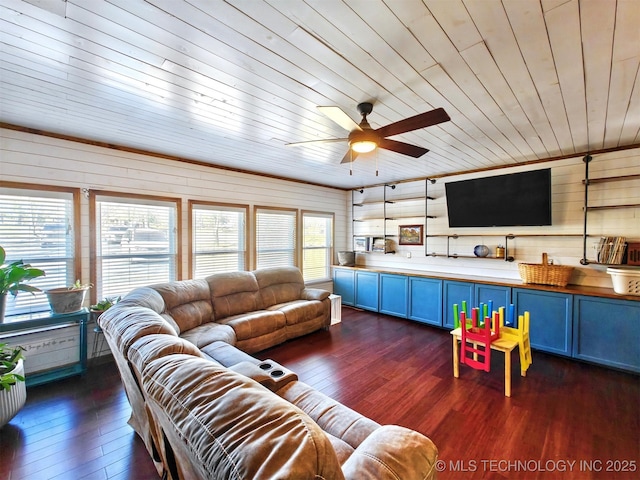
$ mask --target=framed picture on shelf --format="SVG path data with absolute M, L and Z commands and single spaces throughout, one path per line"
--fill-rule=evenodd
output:
M 399 245 L 423 245 L 423 225 L 419 224 L 420 225 L 399 225 Z
M 358 236 L 354 237 L 354 251 L 359 252 L 366 252 L 370 251 L 371 247 L 371 241 L 370 237 L 362 236 Z

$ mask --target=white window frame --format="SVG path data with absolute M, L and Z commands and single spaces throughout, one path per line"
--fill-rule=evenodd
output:
M 232 271 L 247 270 L 249 266 L 248 259 L 248 227 L 249 207 L 245 205 L 195 201 L 189 201 L 190 259 L 190 265 L 189 270 L 193 278 L 203 278 L 211 274 Z M 198 245 L 199 233 L 198 220 L 195 216 L 201 211 L 207 211 L 222 214 L 240 214 L 241 218 L 236 229 L 230 232 L 230 237 L 235 236 L 237 248 L 231 248 L 219 247 L 203 248 Z M 230 255 L 237 255 L 235 268 L 231 269 L 216 264 L 215 258 Z M 215 259 L 211 268 L 199 267 L 198 257 L 207 257 Z
M 331 277 L 331 266 L 333 262 L 334 228 L 334 214 L 330 212 L 303 211 L 302 212 L 301 232 L 302 271 L 305 282 L 317 282 L 330 281 Z M 328 228 L 324 233 L 324 245 L 318 245 L 310 236 L 313 234 L 307 228 L 306 219 L 323 219 L 326 223 Z M 308 255 L 313 252 L 323 252 L 324 262 L 324 273 L 320 276 L 312 275 L 312 271 L 316 269 L 309 265 Z

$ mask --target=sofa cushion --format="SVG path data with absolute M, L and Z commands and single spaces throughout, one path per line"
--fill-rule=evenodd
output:
M 211 296 L 210 300 L 216 321 L 238 314 L 262 309 L 262 305 L 259 292 L 259 287 L 255 277 L 251 272 L 239 271 L 211 275 L 205 279 L 208 282 Z
M 207 360 L 181 355 L 170 355 L 151 361 L 143 371 L 143 383 L 151 409 L 168 438 L 178 463 L 184 461 L 198 468 L 204 478 L 245 479 L 344 479 L 331 443 L 321 430 L 305 413 L 248 378 L 218 366 Z
M 199 348 L 203 348 L 210 344 L 220 341 L 233 345 L 237 343 L 235 332 L 231 326 L 211 322 L 199 326 L 184 332 L 180 336 L 194 344 Z
M 165 310 L 173 319 L 178 326 L 180 332 L 186 331 L 213 320 L 213 310 L 211 304 L 209 287 L 206 280 L 185 280 L 150 286 L 162 296 L 165 304 Z
M 306 412 L 324 431 L 340 439 L 355 448 L 374 431 L 379 428 L 379 424 L 347 407 L 301 381 L 289 383 L 276 392 L 277 394 Z
M 326 310 L 321 301 L 294 300 L 286 303 L 273 305 L 267 309 L 270 310 L 280 311 L 284 313 L 287 325 L 294 325 L 315 319 L 322 316 Z
M 286 319 L 284 313 L 280 311 L 257 310 L 259 311 L 250 311 L 242 314 L 230 316 L 222 319 L 218 319 L 218 323 L 232 327 L 235 333 L 237 341 L 241 341 L 273 333 L 279 330 L 285 333 Z
M 248 362 L 256 364 L 256 365 L 262 362 L 224 341 L 216 341 L 200 349 L 204 355 L 215 360 L 219 363 L 226 367 L 229 367 L 242 362 Z
M 285 303 L 301 299 L 301 291 L 305 289 L 302 274 L 298 268 L 294 267 L 270 267 L 255 270 L 253 272 L 260 288 L 260 295 L 262 300 L 263 308 L 267 308 L 274 305 Z

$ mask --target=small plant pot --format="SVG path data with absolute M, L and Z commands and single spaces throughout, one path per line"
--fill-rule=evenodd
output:
M 72 313 L 81 310 L 83 305 L 86 293 L 90 287 L 76 289 L 62 288 L 49 289 L 45 292 L 47 296 L 53 313 L 58 314 Z

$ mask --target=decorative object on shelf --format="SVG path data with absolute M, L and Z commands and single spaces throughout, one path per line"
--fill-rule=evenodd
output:
M 354 239 L 354 252 L 366 252 L 370 251 L 371 247 L 371 238 L 364 236 L 355 236 Z
M 640 296 L 640 268 L 628 267 L 621 267 L 615 268 L 609 267 L 606 271 L 612 278 L 614 292 L 618 294 L 631 295 L 636 295 Z
M 505 256 L 505 250 L 504 246 L 500 245 L 499 244 L 496 248 L 495 255 L 496 258 L 504 258 Z
M 623 259 L 626 247 L 626 237 L 614 236 L 612 237 L 608 236 L 606 237 L 601 237 L 597 249 L 598 247 L 597 259 L 598 263 L 609 264 L 621 264 Z
M 338 254 L 338 261 L 340 266 L 355 266 L 355 252 L 353 251 L 339 251 Z
M 7 424 L 18 412 L 24 405 L 26 401 L 26 388 L 24 372 L 23 348 L 18 346 L 10 346 L 4 343 L 0 345 L 0 428 Z
M 72 313 L 81 310 L 87 291 L 93 286 L 90 284 L 82 284 L 78 279 L 74 284 L 68 287 L 63 287 L 46 290 L 45 292 L 48 298 L 51 309 L 54 314 L 59 314 Z
M 485 245 L 476 245 L 474 248 L 474 255 L 478 257 L 487 257 L 490 251 L 488 247 Z
M 547 253 L 542 253 L 542 264 L 537 264 L 519 263 L 518 268 L 521 279 L 525 283 L 558 286 L 564 287 L 568 284 L 574 267 L 549 264 Z
M 423 241 L 424 237 L 423 232 L 423 225 L 419 224 L 420 225 L 399 225 L 399 245 L 423 245 Z
M 395 253 L 393 246 L 393 241 L 388 239 L 386 240 L 383 238 L 374 238 L 372 246 L 372 252 L 385 253 Z
M 34 268 L 20 260 L 5 264 L 6 254 L 4 248 L 0 245 L 0 324 L 4 321 L 7 294 L 10 293 L 15 296 L 22 291 L 34 293 L 41 290 L 36 287 L 27 284 L 27 282 L 35 278 L 46 275 L 44 271 L 39 269 Z
M 627 264 L 629 265 L 640 266 L 640 243 L 628 243 L 627 250 Z

